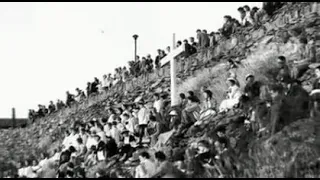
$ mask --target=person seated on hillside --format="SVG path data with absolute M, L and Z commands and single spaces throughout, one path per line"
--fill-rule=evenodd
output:
M 128 158 L 132 157 L 134 150 L 135 152 L 136 142 L 135 138 L 128 130 L 124 130 L 122 133 L 121 146 L 119 147 L 120 161 L 124 162 L 129 159 Z
M 29 178 L 36 178 L 37 176 L 37 175 L 34 170 L 33 171 L 32 164 L 31 165 L 30 160 L 25 160 L 24 163 L 25 161 L 24 174 L 23 173 L 24 177 Z
M 318 65 L 314 67 L 314 71 L 316 78 L 313 82 L 312 85 L 312 90 L 320 89 L 320 64 L 318 64 Z
M 118 147 L 116 142 L 115 139 L 114 140 L 111 136 L 107 135 L 106 138 L 107 136 L 106 151 L 106 157 L 108 158 L 112 157 L 118 153 Z
M 319 121 L 320 117 L 320 89 L 315 89 L 311 91 L 310 96 L 310 105 L 309 103 L 310 111 L 310 116 L 313 120 L 318 121 Z
M 97 160 L 98 162 L 105 161 L 106 159 L 106 146 L 105 142 L 101 141 L 98 143 L 97 154 Z
M 71 155 L 76 152 L 76 148 L 75 150 L 74 146 L 70 146 L 68 149 L 62 151 L 60 156 L 59 163 L 60 166 L 65 163 L 69 162 L 71 158 Z
M 115 120 L 112 124 L 112 126 L 110 130 L 111 137 L 114 139 L 117 144 L 118 145 L 120 141 L 120 133 L 121 133 L 117 126 L 118 124 L 117 120 L 116 122 Z
M 187 103 L 188 102 L 184 93 L 180 93 L 179 95 L 180 101 L 179 102 L 181 109 L 184 109 L 186 107 Z
M 189 38 L 190 44 L 195 50 L 197 50 L 197 43 L 195 41 L 194 37 L 191 37 Z
M 142 152 L 141 152 L 139 156 L 140 164 L 137 168 L 136 166 L 135 178 L 150 178 L 155 173 L 156 167 L 155 163 L 152 161 L 150 156 L 148 152 L 144 151 Z
M 149 117 L 150 123 L 149 121 L 147 130 L 148 134 L 149 135 L 151 140 L 150 145 L 150 146 L 154 146 L 152 145 L 156 144 L 157 140 L 158 140 L 158 136 L 160 135 L 160 123 L 156 121 L 156 117 L 155 116 L 151 116 Z
M 90 132 L 87 140 L 86 147 L 88 149 L 92 148 L 90 147 L 92 146 L 96 146 L 97 148 L 98 143 L 97 139 L 96 135 L 97 136 L 95 131 L 91 132 Z
M 235 177 L 240 167 L 239 166 L 238 158 L 236 156 L 232 148 L 229 147 L 227 143 L 229 143 L 228 142 L 227 138 L 221 137 L 217 139 L 214 144 L 217 154 L 214 158 L 218 168 L 220 168 L 218 170 L 220 174 L 220 177 Z
M 179 170 L 176 168 L 174 166 L 171 162 L 169 162 L 165 154 L 161 151 L 157 151 L 156 153 L 155 151 L 155 160 L 156 168 L 154 172 L 153 173 L 152 172 L 150 177 L 153 178 L 162 177 L 171 174 L 179 174 Z
M 87 150 L 87 149 L 84 143 L 83 142 L 82 138 L 80 136 L 77 140 L 77 145 L 75 147 L 77 151 L 77 153 L 76 153 L 78 157 L 82 157 L 86 154 Z
M 236 80 L 233 78 L 229 78 L 228 77 L 227 82 L 229 86 L 227 93 L 227 99 L 223 100 L 220 105 L 219 108 L 219 112 L 225 112 L 229 110 L 234 108 L 239 102 L 239 97 L 240 99 L 241 95 L 240 87 L 236 85 Z
M 185 109 L 182 110 L 182 125 L 183 123 L 185 127 L 186 125 L 186 128 L 190 127 L 191 125 L 199 119 L 200 107 L 199 103 L 198 102 L 196 98 L 195 100 L 195 96 L 189 96 L 188 99 L 188 103 Z
M 169 114 L 170 118 L 170 122 L 169 127 L 170 130 L 174 129 L 176 130 L 178 129 L 180 124 L 181 124 L 181 119 L 178 114 L 176 110 L 172 110 Z
M 298 48 L 298 52 L 296 53 L 296 57 L 294 58 L 298 59 L 294 61 L 292 72 L 292 77 L 296 79 L 300 78 L 309 68 L 309 66 L 311 63 L 315 63 L 316 59 L 315 42 L 311 38 L 309 42 L 307 39 L 307 38 L 302 37 L 301 39 L 300 37 L 300 44 Z
M 98 160 L 97 159 L 97 150 L 96 146 L 92 145 L 94 146 L 91 146 L 85 159 L 85 163 L 84 161 L 85 166 L 89 167 L 94 165 L 97 164 Z
M 73 128 L 72 127 L 71 132 L 69 136 L 69 146 L 75 146 L 79 143 L 77 143 L 77 139 L 80 137 L 78 133 L 78 130 L 75 128 Z
M 156 93 L 152 96 L 154 96 L 154 102 L 153 106 L 156 110 L 156 112 L 160 114 L 162 117 L 163 113 L 163 99 L 161 99 L 159 94 L 157 93 Z
M 116 113 L 114 109 L 113 108 L 109 108 L 107 109 L 109 117 L 107 122 L 110 123 L 111 123 L 116 120 Z
M 195 95 L 193 91 L 188 91 L 188 97 L 192 97 L 197 103 L 200 103 L 200 99 L 196 96 Z
M 28 166 L 24 166 L 24 163 L 22 162 L 18 162 L 17 165 L 18 173 L 18 177 L 21 178 L 25 178 L 26 176 L 26 167 Z
M 51 114 L 55 112 L 56 110 L 55 104 L 52 102 L 54 101 L 50 101 L 50 103 L 48 107 L 49 110 L 49 114 Z
M 229 39 L 233 31 L 233 25 L 231 21 L 232 17 L 231 19 L 231 16 L 227 15 L 225 16 L 224 17 L 224 22 L 221 33 L 223 37 L 227 38 L 228 39 Z
M 285 101 L 286 99 L 287 103 L 290 107 L 291 112 L 290 113 L 290 119 L 292 123 L 292 121 L 307 117 L 309 113 L 309 93 L 298 84 L 293 81 L 294 80 L 289 77 L 291 76 L 286 76 L 281 79 L 281 83 L 284 89 Z
M 260 87 L 261 85 L 259 81 L 255 81 L 255 77 L 251 74 L 248 74 L 246 77 L 246 84 L 244 90 L 244 95 L 245 95 L 251 100 L 252 100 L 259 97 L 260 95 Z
M 70 143 L 70 135 L 69 137 L 70 133 L 67 129 L 65 132 L 64 140 L 63 138 L 62 145 L 64 149 L 67 149 L 69 147 Z
M 278 82 L 283 78 L 281 77 L 290 76 L 291 74 L 291 73 L 286 61 L 286 58 L 283 56 L 279 56 L 277 59 L 278 70 L 277 74 L 276 79 Z
M 130 132 L 130 133 L 134 133 L 134 129 L 135 125 L 134 119 L 132 117 L 131 118 L 129 114 L 125 113 L 124 113 L 122 117 L 121 122 L 124 126 L 124 128 Z
M 202 103 L 200 113 L 200 119 L 198 120 L 204 121 L 216 115 L 217 102 L 216 101 L 212 96 L 212 92 L 209 90 L 205 90 L 203 94 L 205 99 L 204 100 Z

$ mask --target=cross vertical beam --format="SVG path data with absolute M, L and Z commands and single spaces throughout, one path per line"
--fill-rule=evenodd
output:
M 171 84 L 171 89 L 170 87 L 171 93 L 171 106 L 174 106 L 178 104 L 177 92 L 176 75 L 176 61 L 174 55 L 172 58 L 171 56 L 170 63 L 170 68 Z M 175 32 L 173 35 L 173 45 L 172 49 L 174 50 L 176 49 L 175 40 Z

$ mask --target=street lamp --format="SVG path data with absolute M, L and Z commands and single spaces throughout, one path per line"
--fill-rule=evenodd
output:
M 135 46 L 134 59 L 136 62 L 137 58 L 137 41 L 138 35 L 134 34 L 136 35 L 133 35 L 134 40 L 135 42 Z

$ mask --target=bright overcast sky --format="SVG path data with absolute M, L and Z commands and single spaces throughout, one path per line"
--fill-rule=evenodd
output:
M 230 15 L 239 19 L 237 8 L 244 5 L 261 7 L 262 2 L 237 2 L 185 3 L 154 2 L 132 3 L 125 2 L 115 3 L 89 3 L 85 2 L 69 3 L 48 2 L 44 3 L 8 3 L 0 2 L 0 59 L 1 63 L 0 78 L 2 85 L 0 96 L 0 117 L 11 117 L 11 108 L 15 106 L 18 118 L 27 117 L 28 109 L 37 109 L 37 104 L 48 105 L 50 100 L 65 99 L 65 93 L 68 89 L 73 94 L 76 87 L 85 89 L 86 83 L 96 77 L 100 79 L 104 73 L 113 73 L 115 68 L 127 65 L 128 61 L 133 59 L 134 51 L 133 34 L 138 34 L 138 55 L 144 56 L 150 53 L 154 59 L 157 48 L 165 49 L 168 45 L 172 46 L 172 33 L 176 33 L 176 40 L 182 40 L 195 35 L 196 29 L 206 29 L 209 33 L 223 26 L 223 15 Z

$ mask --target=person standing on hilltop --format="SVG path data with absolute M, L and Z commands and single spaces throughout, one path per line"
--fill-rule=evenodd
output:
M 229 39 L 233 31 L 233 25 L 231 21 L 232 17 L 231 19 L 231 16 L 227 15 L 225 17 L 224 15 L 224 20 L 225 22 L 222 28 L 221 34 L 226 38 Z
M 66 93 L 67 98 L 66 99 L 66 105 L 70 108 L 73 102 L 74 103 L 75 102 L 74 95 L 72 94 L 68 91 Z
M 87 97 L 90 97 L 91 93 L 91 83 L 89 82 L 87 82 L 87 85 L 86 89 L 87 93 Z
M 158 54 L 156 57 L 155 61 L 155 65 L 156 69 L 159 69 L 160 67 L 161 51 L 161 49 L 159 49 L 157 50 Z
M 240 22 L 243 27 L 244 25 L 244 21 L 246 14 L 246 13 L 243 7 L 240 7 L 237 9 L 240 14 L 240 19 L 241 21 Z
M 54 103 L 52 102 L 54 101 L 50 101 L 50 105 L 48 106 L 49 112 L 49 114 L 51 114 L 56 111 L 56 108 Z

